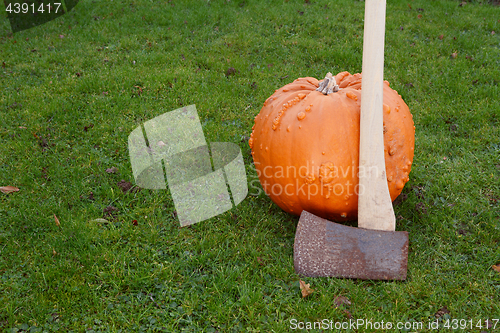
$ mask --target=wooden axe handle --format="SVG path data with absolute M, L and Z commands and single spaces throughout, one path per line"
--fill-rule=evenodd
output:
M 383 123 L 383 78 L 384 56 L 385 20 L 386 0 L 366 0 L 365 11 L 362 69 L 362 87 L 360 125 L 359 186 L 358 221 L 358 227 L 368 229 L 395 231 L 395 217 L 388 188 L 384 152 Z

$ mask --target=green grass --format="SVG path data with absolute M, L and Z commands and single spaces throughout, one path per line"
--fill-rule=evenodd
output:
M 145 121 L 184 105 L 196 104 L 207 142 L 237 142 L 243 153 L 250 184 L 257 184 L 246 136 L 250 135 L 253 119 L 271 92 L 298 77 L 311 76 L 322 78 L 326 72 L 361 71 L 364 1 L 253 1 L 81 1 L 70 14 L 33 29 L 11 34 L 7 19 L 0 20 L 0 186 L 19 186 L 20 192 L 0 195 L 0 330 L 7 332 L 81 332 L 154 331 L 177 332 L 288 332 L 292 318 L 305 323 L 320 320 L 344 321 L 360 319 L 376 322 L 434 321 L 439 310 L 445 307 L 450 311 L 440 317 L 441 326 L 449 319 L 473 320 L 474 326 L 467 332 L 494 331 L 483 320 L 500 318 L 500 274 L 490 268 L 500 262 L 500 6 L 478 1 L 459 6 L 459 1 L 390 1 L 387 7 L 385 77 L 408 104 L 414 116 L 416 135 L 414 164 L 400 204 L 395 207 L 399 230 L 410 231 L 408 279 L 402 283 L 328 278 L 301 278 L 316 291 L 302 299 L 293 265 L 293 241 L 298 218 L 285 213 L 251 186 L 249 196 L 233 210 L 190 227 L 180 228 L 169 192 L 148 190 L 123 193 L 117 184 L 121 180 L 134 182 L 127 149 L 128 133 Z M 110 204 L 118 209 L 109 224 L 88 221 L 107 216 L 102 212 Z M 352 304 L 336 308 L 334 298 L 345 295 Z M 105 171 L 113 166 L 119 170 L 114 174 Z M 55 225 L 53 214 L 59 218 L 61 227 Z M 226 77 L 229 68 L 237 71 Z M 483 329 L 475 326 L 482 319 Z

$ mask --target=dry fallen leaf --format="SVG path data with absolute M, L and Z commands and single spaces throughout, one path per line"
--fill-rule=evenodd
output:
M 335 296 L 334 302 L 336 306 L 336 307 L 340 307 L 340 306 L 344 305 L 348 306 L 352 304 L 351 303 L 347 297 L 343 296 L 337 296 L 336 298 Z
M 59 220 L 55 214 L 54 213 L 55 224 L 59 227 L 60 227 L 60 223 Z
M 56 253 L 55 249 L 52 250 L 53 256 L 57 255 L 57 251 Z
M 110 205 L 106 207 L 105 207 L 103 211 L 104 214 L 109 216 L 113 217 L 113 213 L 117 212 L 118 210 L 119 209 L 111 205 Z
M 143 91 L 143 88 L 139 86 L 135 85 L 137 86 L 133 86 L 138 89 L 137 93 L 139 97 L 142 93 Z
M 492 265 L 492 269 L 499 273 L 500 273 L 500 264 L 496 265 Z
M 5 187 L 0 187 L 0 191 L 3 193 L 8 194 L 12 192 L 18 192 L 19 190 L 19 188 L 12 186 L 3 186 Z
M 119 170 L 115 167 L 110 168 L 106 169 L 106 172 L 109 173 L 115 173 Z
M 125 193 L 130 190 L 131 193 L 137 192 L 141 189 L 138 187 L 133 188 L 133 185 L 129 182 L 127 182 L 123 180 L 122 180 L 116 184 L 120 189 L 121 187 L 122 192 Z
M 116 185 L 121 188 L 124 193 L 131 189 L 132 188 L 132 184 L 129 182 L 127 182 L 123 180 L 122 180 Z
M 303 298 L 308 296 L 309 295 L 313 292 L 315 290 L 310 288 L 310 284 L 306 284 L 304 281 L 300 280 L 299 279 L 300 287 L 302 295 Z
M 108 223 L 109 221 L 105 219 L 101 218 L 97 218 L 92 220 L 89 222 L 104 223 Z
M 439 310 L 436 312 L 435 317 L 438 318 L 439 318 L 445 315 L 446 314 L 450 314 L 450 312 L 447 308 L 447 306 L 445 306 L 443 307 Z
M 232 67 L 231 67 L 226 71 L 225 76 L 228 77 L 235 74 L 236 73 L 236 69 Z

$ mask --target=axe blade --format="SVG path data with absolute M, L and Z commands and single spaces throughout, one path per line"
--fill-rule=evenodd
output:
M 300 275 L 312 277 L 333 277 L 352 278 L 370 280 L 405 280 L 407 275 L 408 239 L 408 231 L 384 231 L 364 229 L 346 226 L 332 222 L 314 215 L 306 211 L 302 211 L 297 228 L 294 246 L 294 261 L 295 271 Z

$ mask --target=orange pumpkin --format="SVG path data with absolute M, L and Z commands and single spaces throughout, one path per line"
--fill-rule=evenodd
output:
M 362 75 L 342 72 L 333 77 L 330 73 L 322 82 L 312 77 L 300 78 L 279 89 L 265 101 L 264 106 L 256 117 L 249 142 L 252 152 L 254 163 L 261 185 L 266 193 L 276 204 L 289 213 L 299 215 L 304 209 L 316 215 L 335 221 L 343 221 L 357 218 L 358 194 L 360 190 L 358 183 L 359 147 L 359 129 Z M 384 143 L 387 180 L 392 201 L 400 194 L 408 178 L 414 154 L 414 124 L 408 107 L 397 92 L 389 87 L 389 83 L 384 80 L 383 91 Z M 336 81 L 332 86 L 331 79 Z

